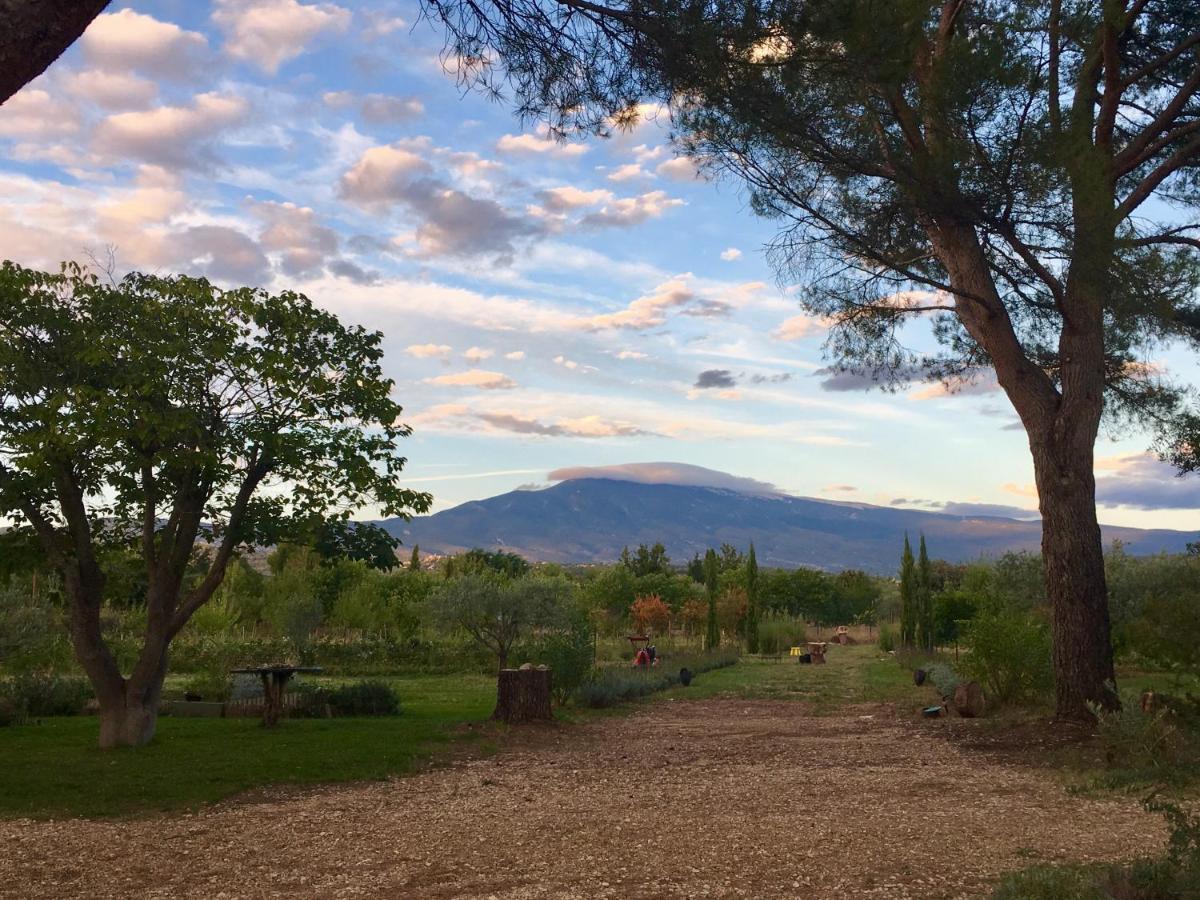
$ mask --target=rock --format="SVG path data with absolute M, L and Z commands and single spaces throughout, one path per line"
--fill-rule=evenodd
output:
M 975 718 L 983 715 L 986 703 L 982 689 L 978 682 L 972 681 L 959 684 L 955 689 L 953 697 L 953 706 L 960 716 L 966 718 Z

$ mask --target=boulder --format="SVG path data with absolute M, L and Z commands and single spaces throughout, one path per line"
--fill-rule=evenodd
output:
M 982 716 L 985 710 L 986 702 L 981 686 L 976 681 L 959 683 L 954 690 L 953 701 L 954 708 L 961 717 L 968 718 L 973 718 Z

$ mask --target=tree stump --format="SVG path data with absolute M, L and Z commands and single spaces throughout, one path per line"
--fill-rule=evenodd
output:
M 982 716 L 985 709 L 986 701 L 980 685 L 973 681 L 958 684 L 955 689 L 953 699 L 953 706 L 961 717 L 972 718 Z
M 552 671 L 545 666 L 533 667 L 527 664 L 519 669 L 502 669 L 498 675 L 497 704 L 492 718 L 509 724 L 552 719 L 551 704 Z

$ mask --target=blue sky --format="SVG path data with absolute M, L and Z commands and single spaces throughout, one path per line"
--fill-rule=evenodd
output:
M 1035 508 L 1028 445 L 1003 394 L 988 380 L 953 395 L 928 384 L 890 395 L 821 372 L 824 324 L 801 313 L 793 288 L 778 284 L 762 253 L 773 226 L 752 216 L 736 183 L 704 181 L 669 145 L 667 113 L 646 106 L 635 130 L 608 139 L 558 145 L 496 103 L 463 91 L 440 54 L 442 40 L 409 3 L 304 4 L 291 0 L 201 3 L 168 0 L 114 5 L 48 73 L 0 108 L 0 236 L 4 255 L 39 267 L 115 247 L 119 267 L 206 274 L 219 282 L 299 289 L 344 318 L 385 332 L 387 369 L 416 434 L 406 444 L 411 484 L 434 492 L 437 509 L 545 480 L 556 468 L 670 460 L 727 471 L 812 497 L 938 509 L 949 503 Z M 1145 527 L 1199 528 L 1200 489 L 1145 454 L 1147 435 L 1102 436 L 1097 466 L 1102 521 Z M 1196 368 L 1187 354 L 1167 348 L 1147 362 L 1192 376 Z M 918 320 L 907 333 L 920 346 L 928 323 Z

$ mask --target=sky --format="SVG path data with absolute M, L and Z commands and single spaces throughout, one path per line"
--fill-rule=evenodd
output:
M 297 289 L 344 319 L 385 333 L 385 367 L 414 434 L 404 442 L 409 485 L 432 492 L 436 510 L 521 487 L 542 487 L 566 471 L 652 462 L 707 467 L 801 496 L 948 511 L 1030 515 L 1037 502 L 1027 441 L 1004 395 L 989 378 L 954 393 L 927 383 L 893 394 L 824 370 L 824 324 L 801 311 L 794 286 L 779 281 L 763 255 L 775 226 L 754 216 L 736 182 L 707 180 L 670 147 L 668 113 L 647 104 L 632 132 L 559 144 L 503 104 L 464 90 L 442 54 L 442 35 L 409 3 L 301 3 L 296 0 L 163 1 L 113 5 L 57 63 L 0 109 L 0 254 L 29 266 L 56 268 L 60 260 L 115 257 L 117 269 L 202 274 L 221 284 Z M 1147 452 L 1148 434 L 1101 435 L 1096 466 L 1101 521 L 1140 527 L 1200 529 L 1200 481 L 1182 480 Z M 1150 362 L 1197 382 L 1195 361 L 1168 347 Z M 917 320 L 905 335 L 921 347 L 929 322 Z

